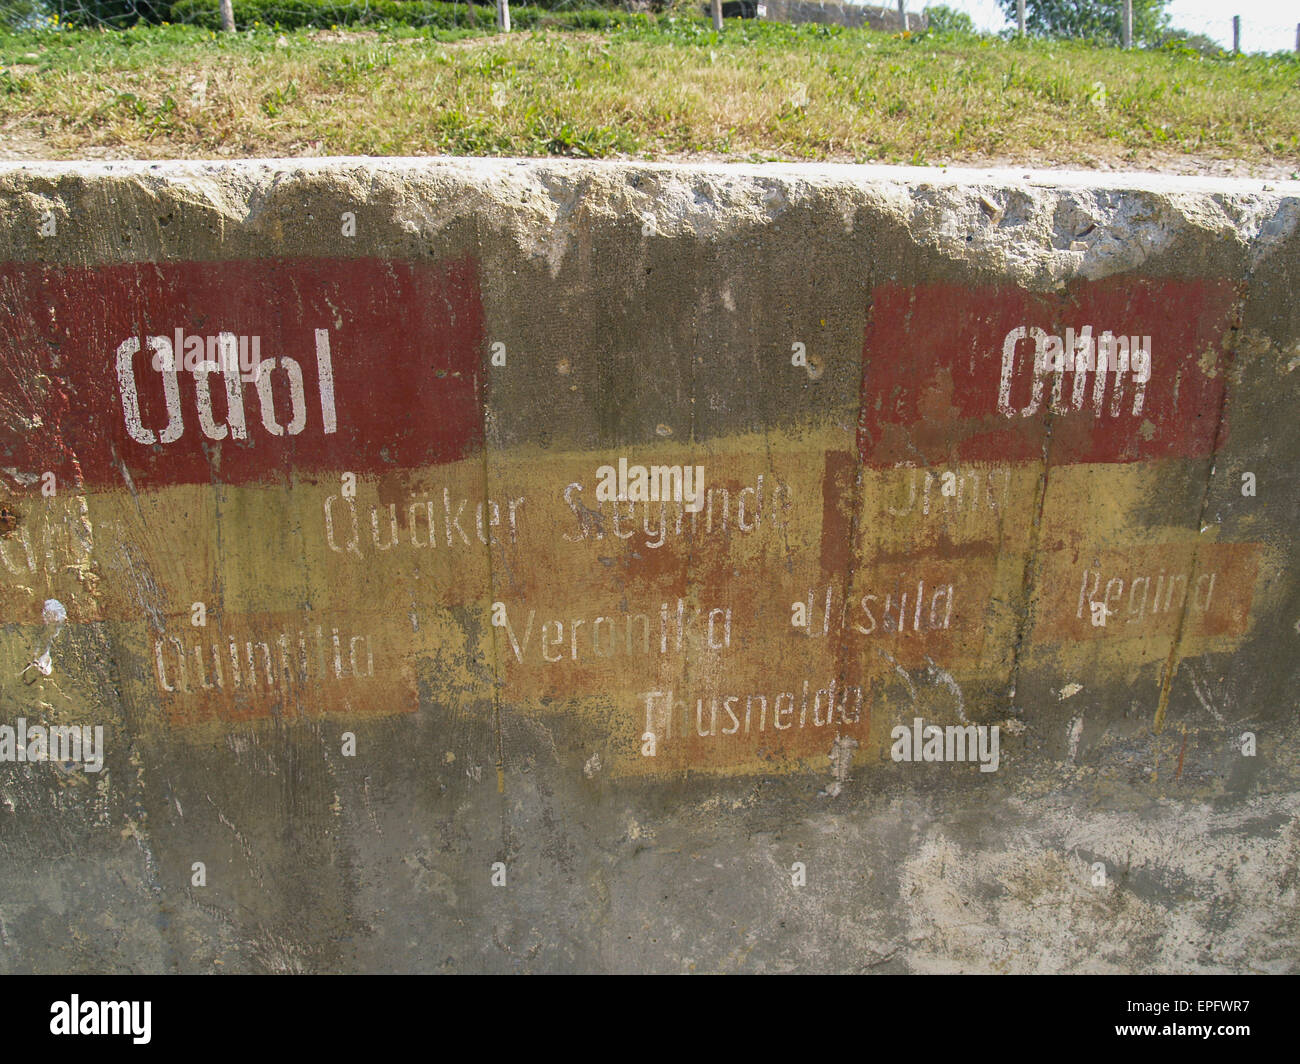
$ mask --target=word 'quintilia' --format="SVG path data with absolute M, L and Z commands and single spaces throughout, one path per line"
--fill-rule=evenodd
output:
M 316 684 L 353 678 L 365 680 L 374 676 L 374 656 L 369 635 L 341 635 L 337 627 L 326 632 L 321 624 L 294 632 L 286 631 L 255 639 L 226 638 L 207 643 L 200 640 L 183 640 L 175 636 L 155 640 L 154 651 L 157 683 L 164 692 L 269 688 Z

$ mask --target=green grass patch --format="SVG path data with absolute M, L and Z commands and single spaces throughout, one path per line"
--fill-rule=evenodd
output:
M 183 157 L 316 154 L 455 154 L 763 158 L 974 164 L 991 159 L 1015 159 L 1040 165 L 1157 165 L 1173 156 L 1300 167 L 1300 62 L 1293 56 L 1213 56 L 1178 46 L 1128 51 L 1063 41 L 1021 41 L 956 34 L 894 35 L 835 27 L 729 20 L 720 35 L 706 19 L 520 7 L 512 10 L 517 33 L 495 34 L 492 8 L 427 0 L 371 0 L 365 20 L 345 21 L 360 9 L 310 0 L 234 0 L 242 31 L 223 35 L 205 24 L 217 9 L 213 0 L 175 0 L 192 22 L 107 31 L 74 28 L 0 34 L 0 124 L 13 142 L 46 157 Z M 385 21 L 389 7 L 402 9 L 402 22 Z

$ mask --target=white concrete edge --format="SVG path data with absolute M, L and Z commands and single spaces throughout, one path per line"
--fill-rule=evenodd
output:
M 404 171 L 471 170 L 489 175 L 516 168 L 583 171 L 655 171 L 683 174 L 712 174 L 729 178 L 785 178 L 854 185 L 976 186 L 1107 189 L 1161 193 L 1238 194 L 1300 196 L 1300 180 L 1177 175 L 1145 171 L 1103 171 L 1014 168 L 917 167 L 834 163 L 762 163 L 701 161 L 579 160 L 555 157 L 520 158 L 435 156 L 421 157 L 338 156 L 305 158 L 269 158 L 153 161 L 145 160 L 20 160 L 0 162 L 0 177 L 13 175 L 50 176 L 76 174 L 84 177 L 186 174 L 317 172 L 341 168 L 400 172 Z

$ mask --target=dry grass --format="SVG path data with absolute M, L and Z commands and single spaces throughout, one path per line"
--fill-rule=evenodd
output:
M 814 159 L 931 163 L 1014 159 L 1038 164 L 1160 166 L 1196 171 L 1229 160 L 1287 175 L 1300 168 L 1300 62 L 1283 56 L 1206 59 L 1188 54 L 1119 51 L 1074 44 L 959 38 L 902 39 L 868 32 L 734 22 L 720 38 L 699 22 L 679 21 L 581 34 L 543 31 L 502 36 L 440 34 L 413 30 L 257 32 L 218 38 L 195 27 L 153 27 L 117 33 L 63 32 L 0 38 L 0 152 L 53 158 L 471 154 Z

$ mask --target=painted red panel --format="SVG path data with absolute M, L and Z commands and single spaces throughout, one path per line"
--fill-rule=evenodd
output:
M 1101 282 L 1077 282 L 1058 294 L 1035 294 L 1013 286 L 973 287 L 939 283 L 916 286 L 883 285 L 874 289 L 866 333 L 858 446 L 863 462 L 871 466 L 930 465 L 961 461 L 1009 462 L 1042 460 L 1045 450 L 1049 464 L 1108 463 L 1209 456 L 1216 444 L 1228 359 L 1222 348 L 1238 294 L 1227 281 L 1113 278 Z M 1095 369 L 1105 333 L 1113 334 L 1102 385 Z
M 122 486 L 128 475 L 137 490 L 179 483 L 243 483 L 317 471 L 373 473 L 454 461 L 482 445 L 480 371 L 485 329 L 476 262 L 466 258 L 434 264 L 358 259 L 318 259 L 126 264 L 93 268 L 0 264 L 0 464 L 26 473 L 53 471 L 89 487 Z M 219 373 L 222 332 L 239 338 L 267 364 L 261 376 Z M 175 351 L 177 329 L 186 337 L 212 337 L 203 350 Z M 122 357 L 123 344 L 140 350 Z

